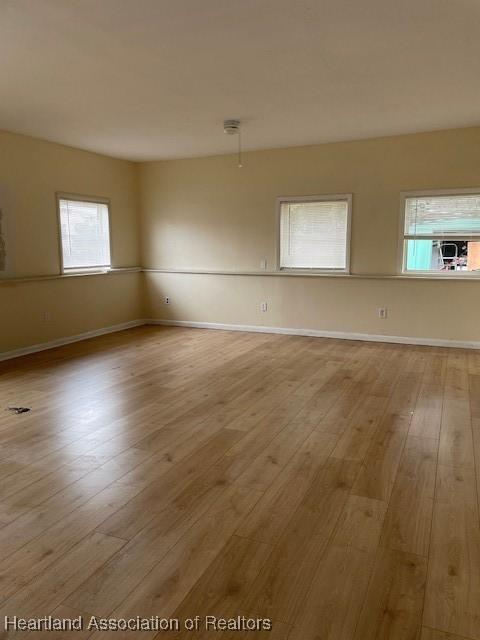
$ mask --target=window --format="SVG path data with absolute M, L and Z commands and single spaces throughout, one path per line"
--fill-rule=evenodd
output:
M 111 263 L 110 252 L 109 221 L 109 207 L 107 201 L 91 200 L 58 196 L 58 204 L 61 246 L 62 271 L 66 272 L 74 270 L 85 270 L 110 267 Z
M 351 195 L 323 196 L 296 198 L 280 198 L 280 269 L 307 269 L 331 271 L 348 272 L 349 264 L 349 243 L 351 200 Z
M 402 254 L 402 270 L 406 273 L 424 272 L 441 275 L 475 274 L 480 275 L 480 189 L 475 192 L 468 190 L 457 192 L 439 192 L 428 194 L 404 194 L 404 212 L 402 236 L 403 249 Z

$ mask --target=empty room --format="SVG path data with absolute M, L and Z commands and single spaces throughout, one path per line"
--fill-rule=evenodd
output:
M 480 640 L 480 4 L 466 0 L 242 0 L 0 0 L 0 639 L 119 640 Z

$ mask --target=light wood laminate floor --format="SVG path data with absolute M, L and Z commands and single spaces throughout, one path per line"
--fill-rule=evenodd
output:
M 271 618 L 273 632 L 95 632 L 21 633 L 3 632 L 2 638 L 187 638 L 299 640 L 480 640 L 480 538 L 478 505 L 480 445 L 480 352 L 288 336 L 175 328 L 141 327 L 0 364 L 0 615 L 27 617 L 108 617 L 157 616 L 185 619 L 195 616 Z M 18 416 L 2 409 L 9 406 L 28 406 L 32 411 Z

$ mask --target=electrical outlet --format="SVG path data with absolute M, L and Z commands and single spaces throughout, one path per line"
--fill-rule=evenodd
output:
M 164 296 L 163 300 L 164 304 L 170 304 L 171 302 L 171 301 L 170 297 L 166 296 Z
M 262 312 L 266 312 L 267 310 L 267 302 L 262 302 L 261 305 L 261 310 Z
M 262 270 L 266 270 L 267 266 L 267 261 L 265 258 L 261 260 L 260 265 L 260 269 Z
M 381 319 L 386 319 L 387 317 L 387 308 L 385 307 L 383 308 L 378 308 L 378 317 Z
M 50 311 L 44 311 L 42 314 L 42 320 L 45 322 L 47 322 L 51 320 L 51 315 Z

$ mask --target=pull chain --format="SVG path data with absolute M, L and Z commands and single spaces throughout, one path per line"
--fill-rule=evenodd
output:
M 243 167 L 242 160 L 241 138 L 241 131 L 239 128 L 238 133 L 238 168 L 242 168 Z

